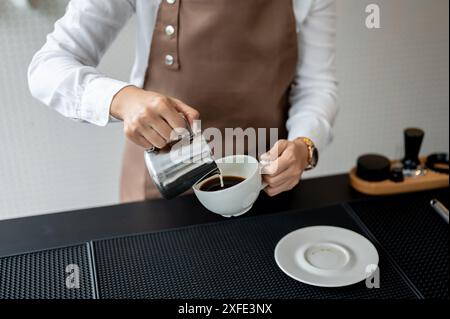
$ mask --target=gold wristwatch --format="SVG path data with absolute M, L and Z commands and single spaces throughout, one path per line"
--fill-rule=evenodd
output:
M 311 139 L 305 137 L 301 137 L 300 140 L 307 146 L 309 154 L 308 159 L 308 165 L 305 169 L 305 171 L 309 171 L 313 169 L 317 166 L 319 159 L 319 153 L 315 145 Z

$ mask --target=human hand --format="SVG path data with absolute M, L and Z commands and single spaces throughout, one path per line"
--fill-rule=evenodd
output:
M 308 164 L 309 153 L 306 144 L 300 139 L 294 141 L 280 140 L 276 144 L 269 152 L 261 156 L 261 161 L 269 162 L 271 163 L 262 170 L 264 174 L 263 179 L 269 186 L 264 190 L 269 196 L 273 197 L 287 191 L 291 190 L 299 184 L 302 175 Z
M 147 149 L 154 147 L 161 149 L 165 147 L 172 139 L 176 130 L 186 129 L 186 123 L 180 113 L 184 115 L 191 125 L 195 120 L 199 118 L 199 113 L 193 108 L 174 98 L 169 97 L 153 92 L 146 91 L 133 86 L 129 86 L 121 90 L 114 98 L 112 103 L 110 112 L 113 117 L 124 122 L 124 131 L 127 138 L 134 142 L 134 143 Z

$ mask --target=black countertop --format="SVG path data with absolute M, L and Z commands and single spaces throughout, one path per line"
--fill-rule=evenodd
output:
M 9 220 L 0 222 L 0 256 L 10 255 L 86 242 L 93 240 L 137 233 L 144 233 L 224 220 L 223 217 L 208 212 L 192 194 L 169 201 L 160 200 L 97 208 Z M 252 210 L 244 217 L 281 212 L 296 209 L 312 209 L 350 201 L 367 197 L 353 190 L 349 185 L 348 175 L 337 175 L 327 177 L 305 180 L 294 190 L 274 198 L 262 194 Z
M 434 196 L 448 205 L 448 189 L 372 199 L 355 191 L 350 187 L 347 174 L 305 180 L 294 190 L 274 198 L 262 194 L 250 212 L 238 219 L 227 219 L 209 212 L 191 194 L 171 201 L 160 200 L 97 208 L 10 220 L 0 222 L 0 256 L 4 263 L 0 265 L 0 297 L 29 296 L 127 298 L 131 297 L 154 298 L 170 296 L 246 296 L 320 298 L 413 298 L 448 299 L 448 225 L 434 212 L 429 203 Z M 382 289 L 369 292 L 363 284 L 331 291 L 305 286 L 289 280 L 273 267 L 272 247 L 282 234 L 300 227 L 322 223 L 353 229 L 370 239 L 379 250 L 383 279 Z M 72 290 L 60 289 L 59 280 L 64 281 L 64 273 L 58 269 L 74 259 L 80 261 L 93 284 L 91 289 L 85 289 L 72 296 Z M 240 287 L 240 281 L 254 277 L 254 287 L 250 284 L 243 286 L 247 289 L 229 289 L 229 277 L 220 277 L 214 270 L 228 264 L 231 255 L 248 271 L 233 273 L 235 286 Z M 221 240 L 203 241 L 195 240 L 202 234 L 208 238 L 214 238 L 230 231 L 234 234 L 231 239 L 246 242 L 246 248 L 262 245 L 271 249 L 254 249 L 265 253 L 252 256 L 232 248 L 237 246 Z M 203 277 L 219 280 L 223 285 L 221 290 L 205 281 Z M 252 265 L 259 259 L 259 271 L 265 269 L 266 275 L 253 271 Z M 283 282 L 281 291 L 272 290 L 272 282 Z M 195 282 L 197 290 L 192 290 L 192 277 L 196 274 L 200 274 Z M 205 245 L 203 254 L 195 254 L 201 245 Z M 231 267 L 221 272 L 227 274 L 237 267 Z M 141 291 L 135 288 L 136 282 L 143 284 Z M 173 289 L 166 290 L 168 283 L 175 283 Z M 178 277 L 187 269 L 190 276 Z M 172 277 L 177 278 L 186 284 L 180 285 Z M 53 282 L 52 290 L 44 289 Z M 172 229 L 179 229 L 172 232 L 158 232 Z M 149 272 L 154 274 L 149 283 Z M 208 294 L 203 288 L 213 289 Z M 292 287 L 288 294 L 285 287 Z M 206 227 L 198 225 L 212 223 Z M 231 222 L 214 223 L 227 220 Z M 251 218 L 259 215 L 266 217 Z

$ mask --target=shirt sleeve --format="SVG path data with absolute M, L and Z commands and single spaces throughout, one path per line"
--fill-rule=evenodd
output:
M 110 107 L 113 97 L 122 89 L 130 84 L 109 78 L 97 70 L 100 60 L 125 24 L 133 14 L 135 10 L 135 0 L 71 0 L 63 18 L 56 22 L 54 30 L 47 38 L 45 45 L 35 54 L 29 67 L 28 76 L 29 87 L 33 96 L 66 117 L 102 126 L 106 125 L 110 119 Z
M 319 150 L 323 149 L 332 141 L 332 127 L 338 111 L 337 100 L 336 55 L 336 8 L 334 0 L 312 0 L 307 16 L 298 26 L 299 62 L 296 76 L 291 89 L 290 100 L 291 106 L 287 126 L 289 133 L 289 139 L 293 140 L 299 137 L 307 137 L 311 139 Z M 301 13 L 297 12 L 297 20 Z

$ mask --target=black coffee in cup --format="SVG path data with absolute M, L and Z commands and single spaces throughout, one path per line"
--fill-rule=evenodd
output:
M 200 190 L 206 192 L 212 192 L 224 190 L 235 186 L 245 181 L 245 178 L 233 176 L 219 176 L 215 178 L 213 178 L 205 182 L 201 185 Z

